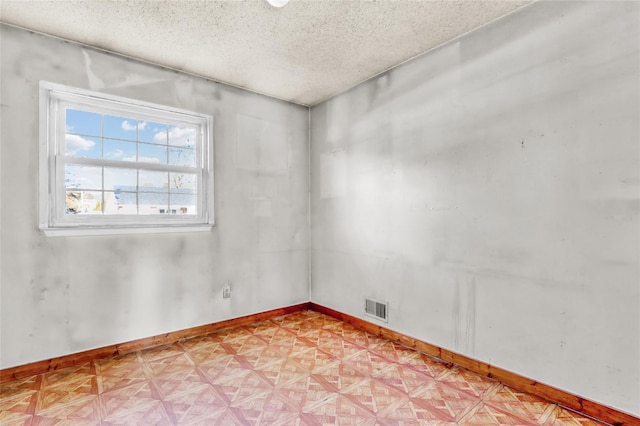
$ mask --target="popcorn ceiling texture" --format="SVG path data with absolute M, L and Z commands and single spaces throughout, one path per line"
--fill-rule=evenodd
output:
M 31 2 L 4 0 L 0 4 L 0 21 L 155 63 L 303 105 L 313 105 L 406 60 L 509 13 L 532 1 L 360 1 L 346 0 L 330 1 L 292 0 L 288 6 L 280 9 L 273 8 L 265 1 L 66 1 L 35 1 Z

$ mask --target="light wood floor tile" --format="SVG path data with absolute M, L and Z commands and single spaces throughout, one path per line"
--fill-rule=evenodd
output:
M 284 425 L 536 425 L 560 425 L 587 426 L 599 423 L 451 364 L 438 360 L 314 311 L 303 311 L 240 327 L 226 329 L 210 334 L 5 383 L 0 387 L 0 424 L 5 425 Z

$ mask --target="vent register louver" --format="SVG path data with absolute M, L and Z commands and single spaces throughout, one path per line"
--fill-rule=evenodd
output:
M 381 320 L 388 323 L 388 302 L 383 302 L 370 298 L 365 298 L 365 315 Z

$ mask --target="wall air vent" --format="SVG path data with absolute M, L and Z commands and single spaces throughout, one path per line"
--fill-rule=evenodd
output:
M 365 298 L 365 315 L 373 317 L 384 322 L 388 322 L 388 302 L 383 302 L 370 298 Z

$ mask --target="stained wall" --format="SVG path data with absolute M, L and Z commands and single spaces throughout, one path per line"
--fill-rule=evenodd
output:
M 308 173 L 311 169 L 312 301 L 362 318 L 364 296 L 390 301 L 389 328 L 638 415 L 640 395 L 640 196 L 638 2 L 540 2 L 367 82 L 311 109 L 311 165 L 307 146 L 308 110 L 255 94 L 4 26 L 0 27 L 1 130 L 0 161 L 0 369 L 16 365 L 298 303 L 309 299 Z M 38 83 L 39 79 L 213 114 L 215 121 L 216 227 L 209 233 L 46 238 L 37 228 Z M 227 281 L 233 285 L 233 298 L 223 301 L 220 288 Z
M 311 109 L 312 301 L 370 321 L 363 313 L 365 296 L 390 302 L 388 328 L 637 415 L 640 411 L 640 171 L 639 2 L 539 2 L 364 83 Z
M 1 336 L 0 369 L 7 367 L 273 309 L 308 301 L 308 109 L 188 75 L 170 71 L 6 26 L 0 27 L 1 123 Z M 214 115 L 215 187 L 215 227 L 209 232 L 136 235 L 56 237 L 48 239 L 38 228 L 38 83 L 43 80 Z M 228 281 L 232 286 L 232 298 L 222 299 L 222 286 Z

